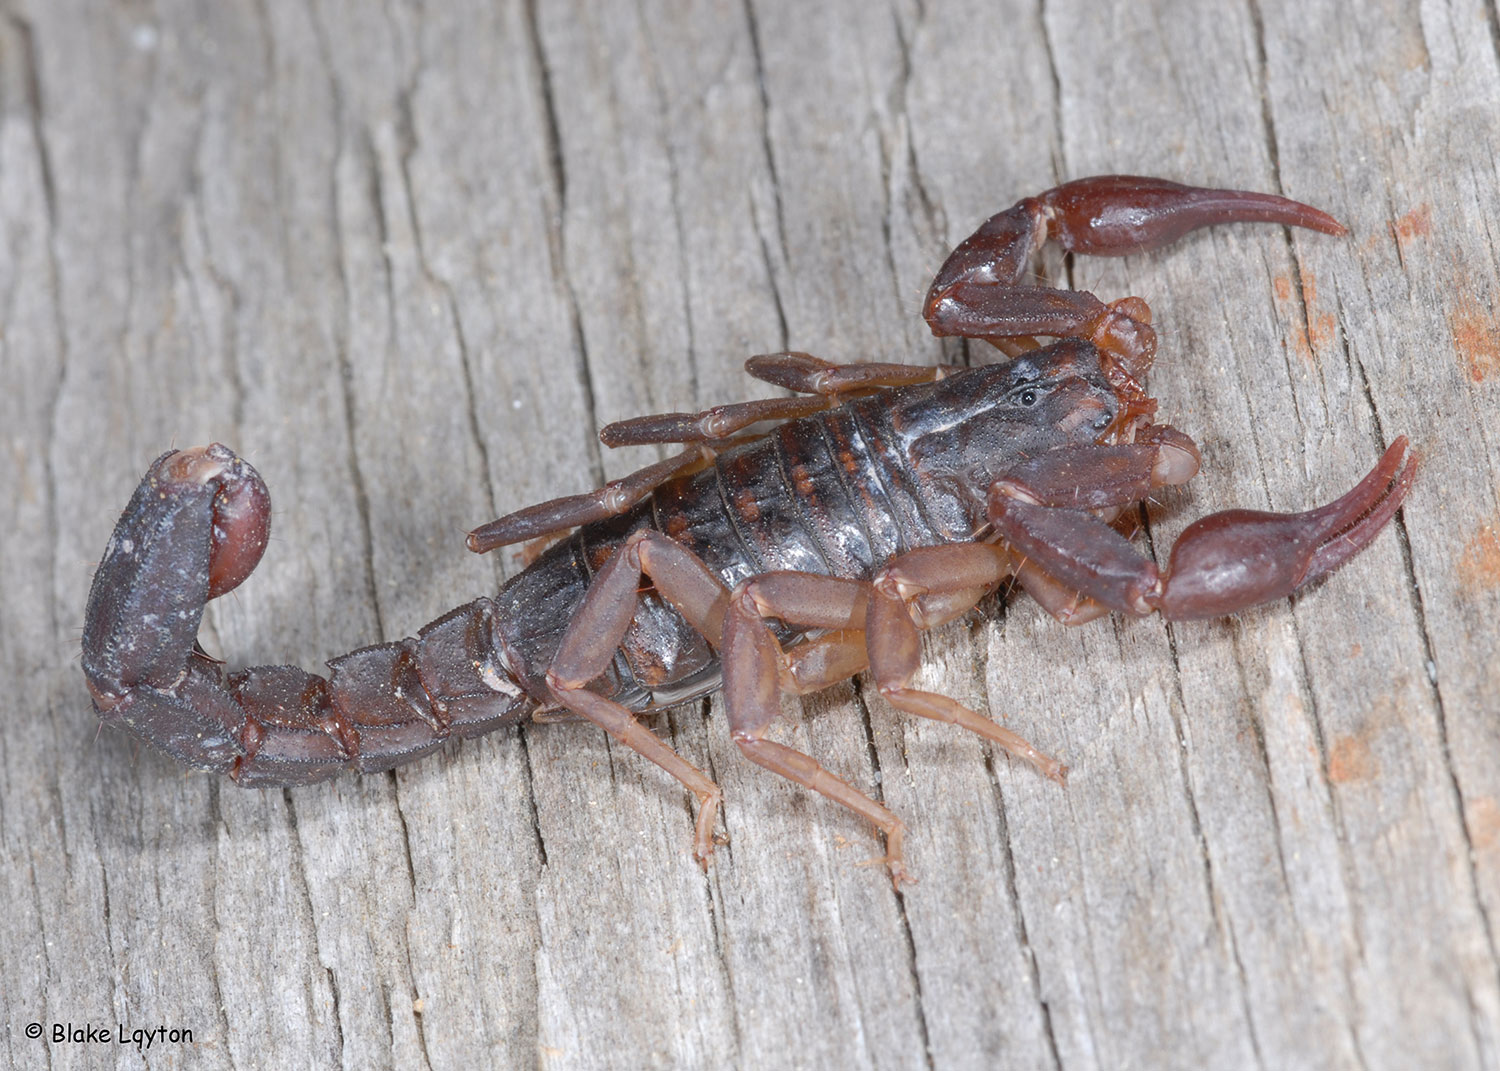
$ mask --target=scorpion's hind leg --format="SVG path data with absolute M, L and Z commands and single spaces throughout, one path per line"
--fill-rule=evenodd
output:
M 986 339 L 1004 348 L 1005 340 L 1037 335 L 1087 338 L 1119 356 L 1133 375 L 1145 371 L 1156 347 L 1148 307 L 1140 298 L 1127 298 L 1107 305 L 1088 292 L 1021 286 L 1030 259 L 1049 238 L 1068 251 L 1094 255 L 1122 255 L 1163 246 L 1195 228 L 1230 222 L 1271 222 L 1339 235 L 1345 228 L 1330 216 L 1307 205 L 1271 194 L 1192 187 L 1160 179 L 1115 175 L 1076 180 L 1031 197 L 992 217 L 954 250 L 935 277 L 924 303 L 924 314 L 934 334 Z
M 705 866 L 713 850 L 713 827 L 722 796 L 718 785 L 687 761 L 646 727 L 624 706 L 587 689 L 586 685 L 604 672 L 627 633 L 636 610 L 640 578 L 647 575 L 658 592 L 713 644 L 719 644 L 728 593 L 719 579 L 692 553 L 656 531 L 644 530 L 631 535 L 594 578 L 585 597 L 563 637 L 546 674 L 546 682 L 556 701 L 607 731 L 615 739 L 661 767 L 694 793 L 700 805 L 695 834 L 695 856 Z
M 1057 451 L 1037 458 L 991 488 L 989 514 L 998 534 L 1013 548 L 1061 583 L 1117 611 L 1140 615 L 1156 611 L 1173 620 L 1217 617 L 1290 595 L 1340 566 L 1369 544 L 1401 505 L 1415 476 L 1416 460 L 1406 456 L 1406 439 L 1396 439 L 1369 474 L 1350 492 L 1320 509 L 1288 514 L 1243 510 L 1217 512 L 1190 525 L 1175 542 L 1166 570 L 1160 570 L 1091 511 L 1126 505 L 1142 497 L 1139 488 L 1107 471 L 1103 458 L 1136 453 L 1136 476 L 1158 487 L 1163 481 L 1160 469 L 1142 476 L 1154 463 L 1179 476 L 1195 466 L 1155 450 L 1168 442 Z M 1100 460 L 1091 466 L 1086 455 L 1093 449 Z
M 661 484 L 702 464 L 708 456 L 697 446 L 606 484 L 591 492 L 549 500 L 508 514 L 474 529 L 467 535 L 467 545 L 472 552 L 483 553 L 508 545 L 554 535 L 588 523 L 620 515 L 644 499 Z

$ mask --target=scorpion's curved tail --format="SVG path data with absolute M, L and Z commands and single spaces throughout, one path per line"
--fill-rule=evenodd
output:
M 1158 248 L 1197 228 L 1231 222 L 1268 222 L 1342 236 L 1347 231 L 1336 219 L 1315 208 L 1274 194 L 1194 187 L 1156 178 L 1111 174 L 1076 180 L 1024 199 L 990 218 L 953 250 L 932 282 L 922 311 L 934 335 L 986 339 L 1008 353 L 1033 346 L 1032 335 L 1087 338 L 1115 356 L 1136 379 L 1148 369 L 1156 348 L 1149 307 L 1138 297 L 1105 304 L 1091 293 L 1021 285 L 1033 255 L 1050 239 L 1069 252 L 1115 256 Z
M 226 674 L 195 642 L 206 601 L 230 591 L 248 576 L 260 559 L 269 533 L 269 494 L 256 470 L 221 444 L 163 454 L 146 474 L 115 529 L 93 580 L 83 635 L 83 666 L 96 709 L 105 723 L 123 726 L 182 763 L 229 774 L 240 784 L 303 784 L 330 778 L 345 769 L 383 770 L 425 755 L 454 737 L 474 736 L 526 717 L 537 704 L 510 672 L 495 626 L 495 606 L 484 597 L 454 610 L 422 628 L 416 637 L 364 648 L 331 660 L 329 678 L 288 666 L 260 666 Z

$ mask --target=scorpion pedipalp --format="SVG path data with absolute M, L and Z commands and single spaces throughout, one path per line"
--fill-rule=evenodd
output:
M 992 487 L 988 514 L 999 535 L 1051 577 L 1111 609 L 1134 614 L 1160 613 L 1174 620 L 1218 617 L 1289 595 L 1334 570 L 1367 545 L 1401 505 L 1415 475 L 1416 459 L 1403 460 L 1407 440 L 1399 436 L 1359 485 L 1329 505 L 1297 514 L 1232 509 L 1209 515 L 1190 525 L 1174 544 L 1167 569 L 1161 571 L 1088 509 L 1124 506 L 1143 497 L 1147 486 L 1119 482 L 1119 468 L 1106 453 L 1093 468 L 1068 451 L 1035 459 L 1022 467 L 1033 477 L 1028 484 L 1013 476 Z M 1158 469 L 1144 453 L 1137 461 L 1138 481 Z M 1156 452 L 1156 443 L 1100 449 Z
M 1199 227 L 1234 222 L 1270 222 L 1340 235 L 1344 226 L 1322 211 L 1277 195 L 1187 186 L 1161 179 L 1109 174 L 1072 181 L 1024 200 L 993 216 L 955 248 L 932 281 L 922 311 L 934 335 L 984 338 L 1009 353 L 1017 339 L 1026 344 L 1036 335 L 1090 339 L 1138 378 L 1149 368 L 1157 344 L 1147 304 L 1137 297 L 1106 304 L 1090 293 L 1022 285 L 1031 258 L 1049 238 L 1068 251 L 1094 255 L 1123 255 L 1160 247 Z

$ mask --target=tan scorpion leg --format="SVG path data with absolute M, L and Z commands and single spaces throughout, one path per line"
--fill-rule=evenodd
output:
M 920 549 L 895 558 L 874 580 L 868 623 L 870 664 L 880 692 L 893 706 L 919 716 L 956 724 L 991 740 L 1015 757 L 1025 760 L 1051 779 L 1062 784 L 1067 770 L 1058 760 L 1044 754 L 1015 733 L 949 697 L 908 687 L 921 662 L 917 620 L 913 620 L 924 598 L 971 591 L 982 581 L 986 588 L 1004 579 L 1012 570 L 1012 556 L 1003 548 L 987 544 L 963 544 Z
M 585 685 L 604 671 L 627 632 L 636 609 L 640 575 L 648 575 L 659 593 L 713 643 L 718 645 L 728 593 L 720 581 L 694 554 L 657 532 L 645 531 L 632 535 L 597 575 L 565 634 L 545 678 L 558 702 L 609 732 L 616 740 L 647 758 L 679 780 L 697 797 L 700 807 L 695 833 L 695 855 L 704 866 L 713 850 L 712 832 L 722 793 L 717 784 L 675 752 L 622 705 L 586 689 Z
M 724 628 L 724 690 L 733 739 L 744 755 L 753 762 L 838 803 L 867 819 L 885 834 L 887 853 L 883 860 L 896 887 L 915 880 L 904 865 L 904 825 L 895 813 L 824 768 L 811 756 L 764 737 L 770 725 L 779 714 L 784 662 L 781 649 L 762 617 L 752 592 L 758 581 L 752 580 L 741 586 L 732 597 Z M 866 584 L 804 574 L 776 573 L 765 577 L 781 583 L 793 578 L 787 586 L 799 589 L 797 593 L 831 591 L 841 605 L 855 603 Z
M 919 661 L 918 630 L 962 614 L 1013 571 L 1013 559 L 1003 547 L 975 544 L 917 550 L 896 558 L 872 583 L 790 572 L 768 573 L 740 585 L 731 600 L 724 630 L 724 688 L 734 740 L 749 759 L 836 801 L 871 821 L 887 835 L 886 864 L 896 885 L 914 880 L 905 867 L 903 852 L 904 825 L 893 812 L 827 771 L 807 755 L 763 738 L 770 724 L 780 712 L 780 692 L 812 692 L 871 666 L 882 693 L 895 707 L 920 716 L 957 724 L 988 738 L 1058 781 L 1066 769 L 1012 732 L 951 699 L 907 687 Z M 797 626 L 832 630 L 784 654 L 765 623 L 770 616 Z

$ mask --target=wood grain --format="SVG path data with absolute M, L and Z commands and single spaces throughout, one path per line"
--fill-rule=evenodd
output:
M 334 0 L 0 0 L 0 896 L 0 1060 L 14 1066 L 1071 1068 L 1482 1068 L 1500 1066 L 1500 497 L 1499 159 L 1500 71 L 1493 6 L 1269 0 L 1251 5 L 923 2 L 437 3 Z M 165 447 L 221 440 L 246 453 L 270 483 L 277 509 L 271 552 L 254 580 L 209 611 L 203 643 L 236 664 L 321 660 L 413 629 L 516 568 L 465 553 L 461 533 L 496 514 L 625 473 L 654 454 L 601 451 L 593 432 L 613 418 L 731 401 L 757 391 L 740 367 L 748 354 L 795 347 L 835 360 L 964 358 L 928 335 L 916 307 L 945 250 L 991 212 L 1067 178 L 1113 171 L 1280 192 L 1327 209 L 1351 227 L 1346 240 L 1267 227 L 1215 228 L 1151 256 L 1041 263 L 1057 282 L 1152 302 L 1163 343 L 1152 385 L 1167 418 L 1204 444 L 1204 473 L 1150 511 L 1149 543 L 1160 556 L 1190 519 L 1222 506 L 1300 509 L 1350 487 L 1397 434 L 1410 434 L 1424 466 L 1401 518 L 1358 560 L 1308 594 L 1220 622 L 1107 621 L 1069 632 L 1022 600 L 931 635 L 922 682 L 990 711 L 1073 768 L 1065 791 L 953 730 L 898 717 L 862 681 L 805 701 L 783 734 L 904 816 L 918 886 L 895 896 L 863 823 L 746 764 L 730 742 L 717 700 L 665 714 L 657 729 L 723 785 L 729 843 L 705 877 L 691 861 L 691 801 L 676 783 L 583 725 L 536 726 L 465 743 L 397 772 L 290 791 L 240 791 L 97 729 L 76 660 L 90 568 L 141 471 Z M 52 1042 L 52 1023 L 193 1031 L 192 1045 Z

